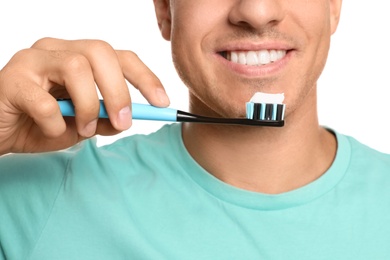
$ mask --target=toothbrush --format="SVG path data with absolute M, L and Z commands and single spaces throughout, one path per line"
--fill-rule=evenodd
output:
M 180 122 L 209 123 L 218 124 L 262 126 L 282 127 L 284 124 L 284 114 L 285 104 L 264 104 L 248 102 L 247 105 L 247 118 L 218 118 L 202 116 L 170 108 L 160 108 L 145 104 L 132 103 L 132 119 L 146 120 L 163 121 Z M 75 110 L 72 101 L 68 99 L 62 99 L 57 101 L 63 116 L 75 116 Z M 105 108 L 103 100 L 100 100 L 100 105 L 99 118 L 109 118 Z

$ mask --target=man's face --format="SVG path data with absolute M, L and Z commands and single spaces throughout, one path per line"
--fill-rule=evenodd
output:
M 190 99 L 192 110 L 199 113 L 216 114 L 233 117 L 243 116 L 245 112 L 245 104 L 255 92 L 285 93 L 288 112 L 296 109 L 306 98 L 308 93 L 316 86 L 316 82 L 325 64 L 330 42 L 330 36 L 336 29 L 342 0 L 197 0 L 170 0 L 165 26 L 165 38 L 172 41 L 173 62 L 181 77 L 190 90 Z

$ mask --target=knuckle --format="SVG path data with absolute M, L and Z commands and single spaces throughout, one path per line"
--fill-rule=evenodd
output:
M 84 56 L 80 54 L 74 53 L 73 53 L 66 55 L 63 60 L 63 66 L 62 64 L 64 71 L 65 71 L 71 74 L 77 74 L 82 73 L 88 70 L 89 72 L 90 68 L 90 64 L 87 58 Z
M 23 49 L 21 50 L 20 50 L 14 54 L 13 59 L 12 57 L 11 62 L 12 60 L 17 59 L 21 57 L 25 57 L 30 55 L 32 51 L 31 49 Z
M 26 50 L 21 50 L 14 54 L 13 58 L 9 61 L 7 65 L 1 70 L 0 71 L 0 89 L 8 88 L 8 89 L 15 85 L 23 79 L 25 78 L 27 65 L 24 63 L 29 61 L 31 52 L 29 49 L 24 49 Z
M 161 83 L 158 78 L 153 75 L 154 74 L 145 73 L 142 78 L 142 81 L 140 83 L 140 88 L 143 88 L 143 86 L 148 89 L 156 88 L 161 87 Z
M 75 101 L 75 110 L 77 117 L 82 119 L 83 120 L 89 121 L 94 118 L 97 118 L 99 113 L 100 103 L 98 99 L 86 99 L 84 100 L 80 100 L 76 103 Z
M 51 45 L 50 44 L 53 40 L 53 38 L 49 37 L 46 37 L 42 38 L 36 41 L 32 46 L 32 48 L 42 49 L 46 49 L 46 48 Z
M 18 67 L 26 67 L 34 57 L 36 52 L 36 50 L 28 49 L 22 49 L 15 53 L 11 59 L 5 67 L 6 68 L 10 68 L 14 69 Z
M 100 106 L 98 101 L 94 102 L 90 103 L 92 104 L 88 104 L 85 110 L 85 116 L 88 118 L 96 118 L 98 115 Z
M 120 56 L 125 60 L 139 59 L 138 55 L 135 52 L 128 50 L 124 51 L 122 51 L 120 52 Z
M 45 118 L 49 118 L 52 117 L 56 113 L 58 106 L 57 102 L 54 100 L 45 100 L 45 102 L 35 102 L 35 107 L 38 116 Z
M 108 43 L 102 40 L 87 40 L 87 44 L 88 48 L 87 48 L 90 52 L 95 53 L 110 53 L 114 52 L 114 50 L 112 46 Z

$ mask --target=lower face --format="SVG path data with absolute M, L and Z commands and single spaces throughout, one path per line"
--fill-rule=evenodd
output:
M 255 92 L 278 93 L 285 93 L 286 117 L 305 102 L 311 90 L 316 87 L 316 82 L 324 67 L 329 47 L 330 37 L 330 9 L 328 0 L 293 0 L 253 1 L 200 0 L 195 1 L 181 0 L 171 0 L 172 32 L 171 36 L 173 60 L 179 74 L 189 89 L 191 111 L 208 115 L 216 115 L 230 117 L 240 117 L 245 116 L 245 104 Z

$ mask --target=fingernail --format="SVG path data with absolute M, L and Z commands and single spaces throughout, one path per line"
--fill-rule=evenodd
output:
M 163 89 L 159 88 L 157 89 L 156 90 L 156 94 L 159 100 L 162 105 L 169 105 L 170 103 L 170 101 L 166 93 Z
M 131 125 L 131 110 L 129 106 L 127 106 L 123 108 L 119 111 L 118 118 L 118 130 L 123 130 L 128 129 Z
M 87 124 L 81 132 L 80 135 L 84 136 L 85 137 L 90 137 L 94 135 L 96 131 L 97 122 L 98 120 L 96 119 L 92 121 Z

